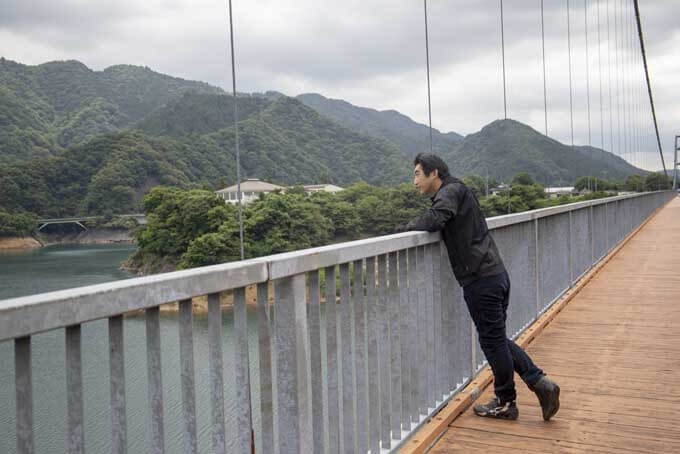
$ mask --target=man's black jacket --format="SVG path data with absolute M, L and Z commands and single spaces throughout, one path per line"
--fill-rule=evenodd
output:
M 505 268 L 495 243 L 489 232 L 485 218 L 472 191 L 459 180 L 453 177 L 444 177 L 442 186 L 432 198 L 432 206 L 425 214 L 407 224 L 406 230 L 441 231 L 447 249 L 450 262 L 455 276 L 461 286 L 467 285 L 481 278 L 502 273 Z

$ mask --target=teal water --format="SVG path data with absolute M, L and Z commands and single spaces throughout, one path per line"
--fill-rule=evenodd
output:
M 136 249 L 129 245 L 63 245 L 28 251 L 0 252 L 0 299 L 106 282 L 133 277 L 120 269 L 118 264 Z M 64 329 L 59 329 L 32 336 L 32 359 L 35 447 L 37 453 L 65 453 L 66 395 Z M 108 334 L 107 319 L 82 324 L 83 395 L 85 419 L 85 443 L 87 453 L 109 453 L 111 438 Z M 125 319 L 124 328 L 125 346 L 128 453 L 144 453 L 148 451 L 149 424 L 147 406 L 146 339 L 144 318 L 132 316 Z M 165 443 L 167 453 L 182 453 L 182 413 L 179 358 L 179 340 L 177 314 L 163 312 L 161 319 L 162 378 L 164 393 Z M 211 453 L 211 406 L 208 357 L 207 319 L 205 315 L 194 314 L 194 359 L 196 370 L 196 397 L 199 452 Z M 0 343 L 0 454 L 16 453 L 14 357 L 13 341 Z M 233 313 L 229 310 L 223 310 L 224 394 L 228 452 L 235 436 L 233 429 L 235 395 L 233 381 Z M 248 307 L 248 323 L 251 372 L 251 380 L 258 380 L 256 312 Z M 256 410 L 253 415 L 254 433 L 259 434 L 259 415 Z M 259 400 L 257 385 L 252 387 L 254 403 Z

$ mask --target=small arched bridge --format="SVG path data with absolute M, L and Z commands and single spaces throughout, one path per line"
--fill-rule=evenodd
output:
M 37 224 L 38 226 L 37 231 L 39 232 L 49 225 L 64 224 L 74 224 L 80 227 L 84 230 L 88 230 L 86 226 L 83 223 L 88 220 L 96 219 L 96 216 L 84 216 L 82 217 L 58 218 L 52 218 L 38 219 Z M 147 223 L 147 220 L 145 214 L 125 214 L 121 215 L 116 215 L 116 217 L 129 218 L 135 219 L 139 225 L 143 225 Z

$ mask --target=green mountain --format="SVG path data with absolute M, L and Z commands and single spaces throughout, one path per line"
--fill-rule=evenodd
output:
M 299 100 L 323 115 L 332 119 L 348 129 L 373 137 L 386 140 L 395 144 L 410 159 L 420 152 L 429 151 L 430 146 L 429 137 L 430 132 L 428 127 L 412 120 L 408 117 L 394 110 L 378 111 L 374 109 L 356 106 L 342 100 L 330 99 L 318 94 L 309 93 L 296 96 Z M 454 132 L 442 133 L 433 127 L 432 134 L 432 144 L 434 153 L 446 153 L 462 140 L 462 136 Z
M 99 134 L 114 132 L 132 126 L 154 110 L 186 92 L 194 92 L 220 94 L 222 90 L 202 82 L 189 81 L 157 73 L 148 68 L 128 65 L 113 66 L 101 71 L 93 71 L 78 61 L 62 61 L 30 66 L 0 58 L 0 162 L 8 162 L 55 155 L 70 147 L 84 142 Z
M 233 118 L 233 98 L 226 95 L 210 95 L 190 93 L 159 109 L 138 124 L 138 129 L 100 135 L 82 144 L 69 148 L 58 155 L 0 166 L 0 207 L 8 211 L 28 211 L 45 216 L 63 216 L 84 213 L 96 214 L 138 211 L 142 195 L 150 188 L 159 184 L 183 187 L 213 187 L 235 181 L 235 139 Z M 331 182 L 343 185 L 358 181 L 365 181 L 372 184 L 395 184 L 407 181 L 410 169 L 399 150 L 389 143 L 352 132 L 325 118 L 293 98 L 281 97 L 275 101 L 254 97 L 238 97 L 238 108 L 246 117 L 239 121 L 239 139 L 243 177 L 259 178 L 282 184 Z
M 11 212 L 28 211 L 44 216 L 137 211 L 141 197 L 149 188 L 161 184 L 186 188 L 199 187 L 214 188 L 235 182 L 235 162 L 234 98 L 216 87 L 163 75 L 141 67 L 121 65 L 94 72 L 75 60 L 28 66 L 0 58 L 0 208 Z M 239 142 L 243 177 L 259 178 L 282 184 L 317 183 L 327 182 L 345 185 L 359 181 L 380 185 L 409 181 L 411 158 L 415 153 L 429 148 L 429 129 L 394 111 L 379 112 L 317 95 L 302 95 L 295 99 L 276 92 L 237 96 Z M 517 173 L 525 171 L 544 184 L 570 184 L 582 175 L 595 175 L 607 179 L 621 179 L 633 173 L 644 173 L 614 155 L 594 148 L 565 146 L 514 120 L 496 121 L 463 139 L 455 133 L 442 134 L 433 130 L 435 150 L 440 152 L 456 175 L 481 174 L 508 181 Z
M 512 120 L 496 120 L 483 128 L 478 132 L 467 136 L 449 152 L 443 156 L 454 174 L 460 175 L 475 174 L 493 177 L 500 181 L 510 181 L 518 172 L 528 172 L 534 180 L 545 185 L 569 185 L 582 176 L 590 175 L 606 179 L 621 180 L 632 174 L 644 174 L 648 172 L 635 167 L 616 155 L 594 147 L 565 145 L 538 132 L 525 124 Z

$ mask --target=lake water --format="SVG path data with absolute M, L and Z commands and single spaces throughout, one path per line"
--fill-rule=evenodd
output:
M 136 249 L 130 245 L 61 245 L 28 251 L 12 252 L 0 251 L 0 299 L 8 298 L 129 278 L 130 274 L 118 269 L 120 263 Z M 66 395 L 64 329 L 32 336 L 32 359 L 35 447 L 37 453 L 65 453 Z M 111 441 L 108 329 L 107 319 L 82 324 L 83 391 L 86 451 L 90 453 L 109 453 Z M 148 419 L 146 362 L 146 338 L 144 317 L 132 317 L 124 319 L 128 453 L 147 453 L 150 430 Z M 161 313 L 162 378 L 164 393 L 165 440 L 166 452 L 181 454 L 182 415 L 177 314 Z M 196 370 L 196 399 L 199 452 L 211 453 L 211 401 L 209 393 L 208 343 L 206 315 L 194 314 L 194 359 Z M 0 343 L 0 453 L 16 453 L 14 362 L 13 341 Z M 233 381 L 233 315 L 231 310 L 223 310 L 224 397 L 228 452 L 234 438 L 233 428 L 235 395 Z M 256 311 L 249 307 L 248 314 L 251 380 L 258 380 Z M 253 421 L 256 437 L 259 433 L 259 412 L 253 411 Z M 258 386 L 252 386 L 254 403 L 259 401 Z

